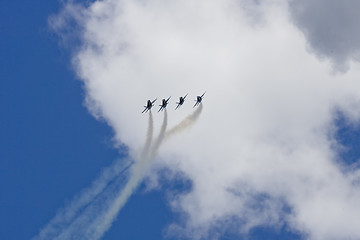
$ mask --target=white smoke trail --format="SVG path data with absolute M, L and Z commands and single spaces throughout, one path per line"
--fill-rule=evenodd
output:
M 151 163 L 155 157 L 158 150 L 164 138 L 167 126 L 167 111 L 165 108 L 163 122 L 158 136 L 154 142 L 146 155 L 143 155 L 144 158 L 136 162 L 133 167 L 131 176 L 128 182 L 124 188 L 115 199 L 114 203 L 111 206 L 108 210 L 103 216 L 99 217 L 97 221 L 93 223 L 93 226 L 89 228 L 97 227 L 97 231 L 93 233 L 95 234 L 93 239 L 99 239 L 111 225 L 118 213 L 125 204 L 128 199 L 132 194 L 143 178 L 145 174 Z
M 194 124 L 198 118 L 202 110 L 202 104 L 198 109 L 169 131 L 166 131 L 167 125 L 167 111 L 165 108 L 163 122 L 158 136 L 152 144 L 153 130 L 153 118 L 151 112 L 149 112 L 148 128 L 145 142 L 143 150 L 140 156 L 133 165 L 130 171 L 127 183 L 124 183 L 125 175 L 121 173 L 128 169 L 129 165 L 124 166 L 117 162 L 102 172 L 104 173 L 94 183 L 92 187 L 80 194 L 80 197 L 72 202 L 65 210 L 61 210 L 56 216 L 40 233 L 34 240 L 53 239 L 60 240 L 77 239 L 96 240 L 101 238 L 110 227 L 117 215 L 121 209 L 140 183 L 155 157 L 163 141 L 169 137 L 182 131 L 188 128 Z
M 76 232 L 79 233 L 79 228 L 84 221 L 86 226 L 85 231 L 81 232 L 81 236 L 77 235 L 77 239 L 100 239 L 103 235 L 110 227 L 118 213 L 135 190 L 143 178 L 153 159 L 164 138 L 167 125 L 167 113 L 165 109 L 163 124 L 161 127 L 160 132 L 153 144 L 151 144 L 153 125 L 151 112 L 149 116 L 149 124 L 146 141 L 140 159 L 137 159 L 131 170 L 130 177 L 125 186 L 121 189 L 112 191 L 113 197 L 108 200 L 109 204 L 104 204 L 105 208 L 103 209 L 98 209 L 96 216 L 92 216 L 89 218 L 90 213 L 83 215 L 84 219 L 80 219 L 76 222 L 73 223 L 70 229 L 62 234 L 58 239 L 60 240 L 67 239 L 71 239 L 70 233 Z
M 63 232 L 70 227 L 72 223 L 87 211 L 89 206 L 91 206 L 98 197 L 104 194 L 105 189 L 109 187 L 109 183 L 110 183 L 119 176 L 122 176 L 125 171 L 130 167 L 131 161 L 127 159 L 120 159 L 122 160 L 117 160 L 110 166 L 104 169 L 98 178 L 92 183 L 90 187 L 85 189 L 76 196 L 74 198 L 69 205 L 64 208 L 59 210 L 55 217 L 42 229 L 40 231 L 38 235 L 33 238 L 33 240 L 53 239 L 58 236 Z
M 83 191 L 64 209 L 59 210 L 56 216 L 50 221 L 48 225 L 41 230 L 38 236 L 34 237 L 33 240 L 54 239 L 64 240 L 67 239 L 99 239 L 107 229 L 106 227 L 99 228 L 97 222 L 110 212 L 112 208 L 116 207 L 115 199 L 122 200 L 113 194 L 120 192 L 121 196 L 126 200 L 130 195 L 139 182 L 139 177 L 142 175 L 137 172 L 142 172 L 141 165 L 144 165 L 144 159 L 148 158 L 150 148 L 152 140 L 153 130 L 153 117 L 151 111 L 149 111 L 148 129 L 147 130 L 146 139 L 140 159 L 133 165 L 131 172 L 126 174 L 131 176 L 126 185 L 121 189 L 124 176 L 123 172 L 128 169 L 130 165 L 129 160 L 127 165 L 121 162 L 125 160 L 118 160 L 104 170 L 99 178 L 95 180 L 91 187 Z
M 88 239 L 90 240 L 97 239 L 98 232 L 97 228 L 96 223 L 100 216 L 102 216 L 107 213 L 109 208 L 113 205 L 114 198 L 114 194 L 122 190 L 127 182 L 124 175 L 120 175 L 111 182 L 104 192 L 92 201 L 92 202 L 81 215 L 80 215 L 65 229 L 55 238 L 51 238 L 56 240 L 73 239 Z
M 166 133 L 167 123 L 167 112 L 166 107 L 164 111 L 164 116 L 163 123 L 161 127 L 160 132 L 152 147 L 151 151 L 149 156 L 150 160 L 154 159 L 161 144 L 164 138 Z
M 87 238 L 85 239 L 100 239 L 103 235 L 110 227 L 118 213 L 125 204 L 128 199 L 132 194 L 142 179 L 145 170 L 143 162 L 137 162 L 133 167 L 131 172 L 131 176 L 129 180 L 125 186 L 112 200 L 112 202 L 108 208 L 102 214 L 98 214 L 95 220 L 88 224 L 88 233 L 86 234 Z
M 191 127 L 195 124 L 199 117 L 203 109 L 202 103 L 200 103 L 199 107 L 191 114 L 185 118 L 185 119 L 168 131 L 167 131 L 165 135 L 165 139 L 167 139 L 172 136 L 181 132 Z
M 153 134 L 153 118 L 151 110 L 149 112 L 148 128 L 147 132 L 146 139 L 142 153 L 142 159 L 145 158 L 146 155 L 149 151 L 151 145 Z

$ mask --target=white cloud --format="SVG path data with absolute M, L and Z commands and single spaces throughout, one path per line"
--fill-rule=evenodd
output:
M 172 203 L 175 210 L 185 213 L 187 217 L 185 222 L 173 225 L 171 229 L 180 229 L 181 233 L 195 238 L 207 235 L 212 228 L 222 224 L 244 233 L 252 227 L 262 225 L 280 226 L 285 220 L 294 231 L 298 231 L 312 239 L 360 239 L 360 231 L 357 225 L 360 219 L 359 195 L 358 174 L 355 170 L 343 174 L 337 163 L 336 143 L 333 134 L 335 130 L 334 121 L 337 111 L 343 111 L 351 121 L 356 122 L 360 119 L 360 65 L 352 61 L 350 70 L 344 74 L 332 75 L 328 62 L 322 62 L 306 51 L 306 40 L 291 22 L 286 0 L 261 2 L 224 0 L 202 1 L 183 0 L 179 1 L 125 1 L 106 0 L 95 2 L 85 9 L 81 23 L 84 31 L 82 48 L 75 57 L 77 73 L 85 84 L 89 108 L 97 116 L 101 116 L 114 128 L 118 142 L 124 143 L 133 151 L 137 151 L 141 146 L 146 133 L 147 117 L 141 114 L 142 108 L 147 99 L 163 98 L 172 96 L 168 111 L 168 125 L 170 129 L 192 112 L 192 98 L 206 90 L 202 113 L 193 129 L 169 139 L 161 146 L 156 164 L 183 172 L 194 182 L 191 192 L 173 198 Z M 174 112 L 174 99 L 187 93 L 189 97 L 182 108 Z M 159 130 L 163 115 L 157 112 L 154 116 L 155 132 Z M 237 219 L 236 224 L 227 224 L 231 218 Z M 284 211 L 287 206 L 291 211 Z
M 347 65 L 350 60 L 360 60 L 360 31 L 358 26 L 360 22 L 360 17 L 358 13 L 360 6 L 360 2 L 355 0 L 345 0 L 341 1 L 333 0 L 300 0 L 302 1 L 292 0 L 290 3 L 290 8 L 295 24 L 301 29 L 308 40 L 312 50 L 318 55 L 322 57 L 327 57 L 331 59 L 338 70 L 346 70 L 348 66 Z

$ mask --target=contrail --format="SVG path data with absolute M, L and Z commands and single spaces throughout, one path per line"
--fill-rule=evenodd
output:
M 142 180 L 146 171 L 150 166 L 164 140 L 192 126 L 197 120 L 202 111 L 201 103 L 197 110 L 187 117 L 177 125 L 168 131 L 166 131 L 167 125 L 167 111 L 165 108 L 163 122 L 158 136 L 152 144 L 153 132 L 153 119 L 151 111 L 149 114 L 148 126 L 145 143 L 141 154 L 138 159 L 131 160 L 129 158 L 125 164 L 119 160 L 109 167 L 104 170 L 98 179 L 94 181 L 91 187 L 83 191 L 73 200 L 69 206 L 62 210 L 61 209 L 52 221 L 44 228 L 40 231 L 39 235 L 33 238 L 33 240 L 39 240 L 52 239 L 59 240 L 78 239 L 95 240 L 100 239 L 109 228 L 123 206 Z M 128 182 L 125 181 L 128 176 Z

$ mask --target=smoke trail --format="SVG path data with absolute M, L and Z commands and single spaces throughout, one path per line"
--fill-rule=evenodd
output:
M 165 135 L 165 139 L 167 139 L 172 136 L 181 132 L 189 128 L 195 124 L 201 113 L 203 109 L 202 103 L 200 103 L 199 107 L 191 114 L 188 116 L 182 121 L 177 125 L 172 128 L 168 131 L 167 131 Z
M 118 176 L 114 181 L 99 198 L 94 201 L 87 209 L 83 214 L 73 221 L 71 225 L 60 234 L 55 240 L 81 239 L 88 240 L 95 240 L 100 239 L 107 230 L 108 230 L 117 214 L 116 208 L 118 207 L 119 196 L 126 200 L 130 195 L 132 191 L 131 187 L 135 186 L 137 173 L 136 175 L 133 171 L 129 174 L 130 178 L 126 182 L 123 176 Z M 115 216 L 112 218 L 113 214 Z
M 42 229 L 38 235 L 33 238 L 33 240 L 54 239 L 62 240 L 69 239 L 99 239 L 110 226 L 111 213 L 115 212 L 115 216 L 122 206 L 121 202 L 125 203 L 128 198 L 136 187 L 141 179 L 142 173 L 144 170 L 144 162 L 148 157 L 151 145 L 153 134 L 153 117 L 151 111 L 149 113 L 148 126 L 145 143 L 141 154 L 138 159 L 135 159 L 134 164 L 130 171 L 126 175 L 131 176 L 124 187 L 123 184 L 125 176 L 124 172 L 129 169 L 131 164 L 129 160 L 127 165 L 118 160 L 104 170 L 99 178 L 94 181 L 91 187 L 83 191 L 64 209 L 60 210 L 57 214 L 49 223 L 46 227 Z
M 110 183 L 119 176 L 122 176 L 124 172 L 128 170 L 132 163 L 129 159 L 120 159 L 115 161 L 112 165 L 104 169 L 98 178 L 92 183 L 90 187 L 83 190 L 76 196 L 74 198 L 69 205 L 62 209 L 60 209 L 56 215 L 44 228 L 40 230 L 39 234 L 32 239 L 36 240 L 49 239 L 53 239 L 57 236 L 61 235 L 67 229 L 80 217 L 87 211 L 89 207 L 93 205 L 95 200 L 100 197 L 103 196 Z
M 160 146 L 165 136 L 167 125 L 167 112 L 166 107 L 164 111 L 164 116 L 163 123 L 161 127 L 160 132 L 157 138 L 154 143 L 152 148 L 150 152 L 150 156 L 149 156 L 151 160 L 155 157 Z
M 148 127 L 147 131 L 145 144 L 142 153 L 142 157 L 140 158 L 144 158 L 145 156 L 149 151 L 151 145 L 151 141 L 153 136 L 153 118 L 151 110 L 149 112 Z
M 163 122 L 161 126 L 159 134 L 152 146 L 147 155 L 144 155 L 144 159 L 140 159 L 133 167 L 131 176 L 128 182 L 123 190 L 116 198 L 112 206 L 109 208 L 107 213 L 103 216 L 94 224 L 94 228 L 96 226 L 99 231 L 98 231 L 95 239 L 100 238 L 106 230 L 110 228 L 111 225 L 118 213 L 125 204 L 127 200 L 131 195 L 139 184 L 143 178 L 146 171 L 149 168 L 150 164 L 155 157 L 158 150 L 164 138 L 166 130 L 167 124 L 167 111 L 165 108 L 164 113 L 164 117 Z
M 113 181 L 109 183 L 108 187 L 98 196 L 94 199 L 91 203 L 74 221 L 55 238 L 50 238 L 55 240 L 76 239 L 83 239 L 90 240 L 97 239 L 100 237 L 97 237 L 99 233 L 96 224 L 99 218 L 107 213 L 109 208 L 113 205 L 114 199 L 114 195 L 123 189 L 127 181 L 127 175 L 118 175 Z M 101 234 L 104 232 L 103 230 Z
M 154 143 L 149 151 L 147 155 L 142 155 L 143 159 L 139 159 L 134 165 L 128 182 L 123 189 L 115 198 L 113 202 L 107 210 L 102 213 L 99 217 L 88 226 L 89 231 L 86 235 L 88 239 L 98 239 L 102 237 L 105 232 L 109 229 L 111 225 L 118 213 L 139 184 L 143 177 L 150 164 L 155 157 L 158 149 L 160 146 L 164 138 L 167 126 L 167 111 L 165 108 L 164 113 L 164 117 L 160 132 Z M 150 120 L 148 124 L 153 124 Z M 153 128 L 149 126 L 149 129 Z
M 137 162 L 133 167 L 129 181 L 126 184 L 122 191 L 118 191 L 116 195 L 112 200 L 108 208 L 101 214 L 99 214 L 93 222 L 87 226 L 88 232 L 87 230 L 86 239 L 98 239 L 102 237 L 105 232 L 109 229 L 111 225 L 118 213 L 136 188 L 143 177 L 144 169 L 145 171 L 143 162 Z
M 130 177 L 128 181 L 122 189 L 120 188 L 118 183 L 113 184 L 114 186 L 109 189 L 110 198 L 101 200 L 107 202 L 106 204 L 102 203 L 102 207 L 94 206 L 86 212 L 79 218 L 74 221 L 69 228 L 60 235 L 57 239 L 60 240 L 72 238 L 74 232 L 78 234 L 77 238 L 84 239 L 98 239 L 102 237 L 105 232 L 109 229 L 116 216 L 138 185 L 142 179 L 145 171 L 146 171 L 150 157 L 150 151 L 152 153 L 151 145 L 153 134 L 153 119 L 151 111 L 149 113 L 148 128 L 146 136 L 146 139 L 143 150 L 139 158 L 134 160 L 135 162 L 129 174 Z M 167 123 L 167 113 L 164 117 L 164 121 L 159 135 L 154 145 L 159 145 L 159 143 L 163 137 Z M 92 214 L 96 211 L 96 215 Z M 85 224 L 86 228 L 83 227 Z
M 103 171 L 102 175 L 98 178 L 88 190 L 86 190 L 65 209 L 60 211 L 56 216 L 40 233 L 34 240 L 53 239 L 59 240 L 76 239 L 96 240 L 101 238 L 111 225 L 118 213 L 139 184 L 148 168 L 155 157 L 163 141 L 169 137 L 182 131 L 192 126 L 197 120 L 202 111 L 201 103 L 197 110 L 182 121 L 177 125 L 168 131 L 166 131 L 167 125 L 167 111 L 165 108 L 163 122 L 158 136 L 152 145 L 153 131 L 153 118 L 151 112 L 149 114 L 148 127 L 145 144 L 141 155 L 136 160 L 129 172 L 125 177 L 123 173 L 127 170 L 131 164 L 125 165 L 118 161 Z M 128 181 L 125 183 L 126 176 L 129 176 Z
M 144 148 L 143 154 L 141 159 L 135 163 L 132 169 L 129 181 L 128 182 L 123 189 L 115 198 L 112 204 L 109 205 L 109 208 L 100 215 L 98 215 L 97 219 L 88 227 L 89 231 L 86 235 L 88 239 L 100 239 L 103 235 L 110 227 L 115 218 L 128 199 L 142 180 L 146 171 L 149 167 L 151 163 L 154 159 L 163 141 L 167 138 L 173 135 L 185 130 L 190 127 L 196 122 L 200 115 L 202 111 L 202 105 L 200 105 L 196 111 L 187 117 L 176 126 L 169 131 L 166 131 L 168 118 L 166 108 L 164 111 L 164 117 L 162 125 L 158 136 L 155 140 L 153 144 L 149 143 L 151 142 L 149 135 L 152 136 L 152 119 L 150 115 L 149 121 L 149 125 L 147 137 L 148 137 L 146 142 L 145 147 L 149 146 L 148 153 Z

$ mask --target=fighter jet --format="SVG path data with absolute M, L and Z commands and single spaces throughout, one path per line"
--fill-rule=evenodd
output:
M 158 105 L 161 106 L 158 112 L 159 112 L 165 109 L 167 105 L 169 100 L 171 97 L 171 95 L 169 98 L 165 100 L 164 98 L 162 101 L 162 105 Z
M 175 102 L 178 104 L 176 108 L 175 109 L 175 110 L 179 108 L 184 102 L 187 95 L 188 95 L 187 93 L 184 97 L 180 97 L 179 100 L 179 102 Z
M 148 100 L 147 102 L 147 106 L 143 106 L 146 108 L 141 112 L 143 113 L 148 111 L 152 109 L 150 108 L 152 108 L 154 104 L 157 99 L 156 99 L 152 101 Z
M 202 102 L 203 96 L 204 96 L 206 92 L 204 92 L 201 96 L 197 96 L 197 99 L 195 100 L 196 102 L 194 106 L 193 107 L 193 108 L 200 104 Z

